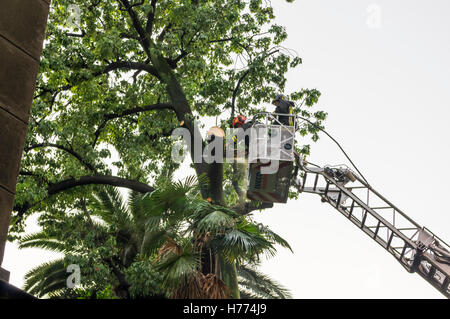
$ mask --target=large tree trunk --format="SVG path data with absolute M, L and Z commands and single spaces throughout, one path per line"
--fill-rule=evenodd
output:
M 209 180 L 209 185 L 208 189 L 201 192 L 204 199 L 210 198 L 216 204 L 224 205 L 223 176 L 223 163 L 216 163 L 208 164 L 203 161 L 203 156 L 200 163 L 196 163 L 196 151 L 198 160 L 198 152 L 203 153 L 203 140 L 200 144 L 193 139 L 197 136 L 200 137 L 199 129 L 195 125 L 191 118 L 192 112 L 188 101 L 174 73 L 165 59 L 159 54 L 157 48 L 150 42 L 150 50 L 152 63 L 157 71 L 160 78 L 167 86 L 167 91 L 169 96 L 178 120 L 184 127 L 188 129 L 191 135 L 191 146 L 190 153 L 196 172 L 197 176 L 206 175 Z M 230 290 L 232 298 L 240 298 L 237 276 L 236 265 L 228 263 L 219 255 L 222 279 Z M 212 261 L 205 261 L 209 263 Z

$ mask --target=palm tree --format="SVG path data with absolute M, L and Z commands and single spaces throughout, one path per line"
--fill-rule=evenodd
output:
M 268 229 L 259 227 L 245 217 L 226 207 L 215 205 L 201 199 L 199 194 L 202 181 L 197 182 L 195 178 L 188 178 L 183 182 L 162 182 L 154 192 L 146 194 L 130 193 L 127 204 L 122 198 L 118 190 L 112 187 L 104 187 L 88 200 L 81 200 L 79 212 L 43 220 L 44 231 L 24 237 L 20 243 L 20 248 L 35 247 L 62 252 L 66 258 L 33 268 L 26 276 L 25 289 L 39 296 L 73 296 L 73 292 L 65 289 L 66 274 L 65 270 L 69 262 L 82 264 L 84 276 L 90 279 L 83 286 L 85 290 L 100 291 L 109 285 L 113 285 L 116 296 L 124 298 L 152 295 L 165 296 L 173 298 L 216 298 L 239 297 L 242 291 L 242 297 L 285 298 L 290 296 L 285 289 L 254 269 L 262 255 L 274 256 L 276 243 L 290 249 L 288 243 Z M 142 282 L 148 283 L 146 288 L 149 292 L 142 292 Z M 236 282 L 235 286 L 228 285 L 224 282 Z M 142 272 L 149 275 L 142 279 Z
M 276 253 L 275 244 L 290 249 L 289 243 L 265 227 L 260 227 L 245 217 L 228 208 L 220 206 L 195 198 L 191 198 L 181 220 L 174 218 L 179 221 L 177 232 L 173 231 L 169 240 L 159 249 L 157 261 L 158 269 L 166 274 L 163 282 L 173 298 L 211 298 L 211 291 L 216 298 L 239 297 L 241 288 L 237 285 L 234 287 L 225 285 L 227 277 L 238 276 L 238 272 L 234 265 L 256 264 L 262 255 L 272 256 Z M 253 286 L 254 296 L 269 296 L 273 298 L 284 298 L 289 296 L 281 286 L 271 281 L 272 286 L 279 294 L 265 294 L 260 290 L 264 285 Z M 169 198 L 164 199 L 162 194 L 153 199 L 157 202 L 169 202 Z M 269 282 L 269 277 L 261 277 L 259 273 L 254 273 L 255 278 Z M 244 270 L 246 266 L 238 266 L 238 269 Z

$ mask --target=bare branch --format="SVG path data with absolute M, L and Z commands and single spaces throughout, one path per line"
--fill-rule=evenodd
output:
M 232 99 L 231 114 L 231 118 L 234 118 L 235 116 L 235 104 L 238 93 L 242 82 L 245 78 L 250 72 L 251 68 L 250 68 L 246 70 L 239 79 L 233 92 Z

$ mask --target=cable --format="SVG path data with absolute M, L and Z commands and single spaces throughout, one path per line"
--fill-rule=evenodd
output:
M 340 144 L 327 132 L 319 126 L 309 120 L 298 115 L 295 116 L 309 123 L 327 135 L 340 149 L 348 160 L 358 173 L 361 176 L 368 186 L 370 186 L 369 183 L 362 173 L 359 170 L 347 154 Z
M 367 180 L 354 163 L 339 143 L 327 132 L 319 126 L 317 124 L 313 123 L 308 119 L 305 118 L 298 115 L 295 115 L 295 117 L 303 120 L 309 123 L 327 135 L 340 149 L 343 153 L 347 159 L 365 182 L 366 182 L 367 186 L 371 186 Z M 252 119 L 253 122 L 255 122 L 255 118 L 259 115 L 257 113 Z M 269 112 L 261 112 L 265 114 L 271 113 Z

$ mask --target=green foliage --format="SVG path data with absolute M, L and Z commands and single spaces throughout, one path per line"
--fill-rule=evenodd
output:
M 163 276 L 156 270 L 154 266 L 145 259 L 141 259 L 138 257 L 136 262 L 135 262 L 128 267 L 126 271 L 126 276 L 129 281 L 133 283 L 130 288 L 130 294 L 131 298 L 144 298 L 150 296 L 165 297 L 166 292 L 163 288 Z
M 144 297 L 152 294 L 168 296 L 196 296 L 203 287 L 217 298 L 226 295 L 221 270 L 211 263 L 232 265 L 259 260 L 262 255 L 274 256 L 276 244 L 291 249 L 282 238 L 236 213 L 236 205 L 244 206 L 243 192 L 237 192 L 236 169 L 226 164 L 223 173 L 223 185 L 215 185 L 204 175 L 212 171 L 201 165 L 194 165 L 199 185 L 192 179 L 172 184 L 173 172 L 180 166 L 171 160 L 172 140 L 170 136 L 173 129 L 182 125 L 192 130 L 192 121 L 216 117 L 220 127 L 227 128 L 233 116 L 240 113 L 250 116 L 265 110 L 275 94 L 285 91 L 286 73 L 302 63 L 301 58 L 282 46 L 287 34 L 285 28 L 274 23 L 274 11 L 270 1 L 250 0 L 161 0 L 155 1 L 53 0 L 18 184 L 10 239 L 21 239 L 26 216 L 39 211 L 43 232 L 22 237 L 21 247 L 37 247 L 62 252 L 65 264 L 80 264 L 85 280 L 81 290 L 66 291 L 55 283 L 45 282 L 46 273 L 36 270 L 31 277 L 43 286 L 33 286 L 37 293 L 55 296 L 105 297 L 112 294 L 121 297 L 124 291 L 132 297 Z M 316 124 L 302 123 L 296 150 L 305 155 L 310 153 L 309 137 L 315 142 L 327 113 L 312 109 L 321 95 L 316 89 L 301 89 L 288 95 L 297 105 L 295 111 Z M 116 188 L 93 185 L 77 187 L 49 196 L 51 186 L 86 176 L 112 176 L 153 185 L 156 190 L 146 195 L 131 192 L 128 201 L 123 200 Z M 69 8 L 78 4 L 81 15 L 78 22 Z M 116 271 L 123 273 L 131 286 L 126 289 Z M 202 264 L 205 254 L 209 254 L 210 265 Z M 214 197 L 214 204 L 200 199 L 199 190 L 204 199 Z M 183 290 L 175 284 L 185 283 Z M 208 267 L 208 275 L 201 274 Z
M 232 115 L 238 113 L 253 115 L 265 108 L 263 103 L 269 103 L 275 94 L 284 91 L 287 71 L 301 64 L 302 59 L 281 45 L 288 36 L 285 28 L 274 23 L 273 7 L 266 1 L 221 0 L 181 1 L 157 0 L 154 9 L 148 0 L 136 3 L 129 11 L 125 10 L 128 1 L 54 0 L 51 7 L 46 39 L 40 68 L 22 165 L 22 171 L 32 173 L 19 176 L 15 206 L 17 214 L 20 208 L 31 206 L 20 218 L 16 215 L 12 218 L 13 227 L 9 239 L 20 238 L 25 216 L 34 211 L 49 211 L 55 204 L 69 210 L 74 208 L 75 198 L 91 193 L 95 187 L 85 187 L 48 198 L 46 190 L 48 186 L 66 179 L 95 174 L 110 175 L 116 169 L 118 176 L 145 182 L 158 178 L 161 167 L 169 174 L 179 166 L 170 160 L 172 142 L 169 136 L 182 118 L 203 120 L 203 117 L 218 116 L 222 126 L 227 126 Z M 299 104 L 298 112 L 304 116 L 316 120 L 318 125 L 325 119 L 327 113 L 308 111 L 318 101 L 320 91 L 303 89 L 290 94 L 290 98 Z M 137 108 L 159 102 L 173 104 L 174 110 L 164 109 L 137 112 Z M 301 131 L 302 135 L 312 134 L 313 140 L 317 140 L 317 129 L 306 124 Z M 79 21 L 69 7 L 79 5 L 81 15 Z M 226 170 L 224 178 L 225 186 L 230 184 L 233 174 Z M 120 160 L 111 161 L 112 151 L 117 151 Z M 147 34 L 144 41 L 139 41 L 142 31 L 137 26 L 141 27 Z M 235 203 L 235 195 L 230 195 L 231 187 L 226 198 Z M 180 89 L 173 94 L 174 80 Z M 305 145 L 301 153 L 308 154 L 310 149 Z M 163 63 L 168 63 L 169 69 L 164 69 Z M 178 105 L 182 99 L 188 105 Z
M 63 259 L 58 259 L 51 262 L 44 263 L 30 270 L 25 276 L 25 282 L 24 289 L 34 295 L 38 297 L 42 297 L 47 294 L 63 289 L 66 285 L 66 269 L 65 264 Z
M 82 202 L 79 211 L 56 219 L 47 220 L 45 214 L 41 219 L 43 229 L 40 233 L 25 235 L 20 242 L 20 248 L 39 248 L 61 252 L 64 258 L 38 266 L 27 273 L 25 289 L 41 297 L 47 295 L 54 298 L 92 298 L 127 297 L 136 298 L 186 296 L 191 296 L 196 286 L 196 296 L 208 291 L 214 296 L 226 296 L 227 290 L 221 279 L 221 270 L 217 263 L 209 270 L 210 276 L 201 275 L 201 270 L 208 266 L 208 261 L 202 258 L 205 252 L 232 263 L 257 262 L 263 254 L 274 256 L 276 244 L 290 248 L 287 242 L 267 228 L 256 224 L 228 208 L 210 203 L 201 199 L 198 186 L 193 178 L 187 178 L 185 182 L 161 183 L 165 186 L 145 195 L 130 193 L 127 205 L 115 188 L 107 187 Z M 68 264 L 77 264 L 81 270 L 81 286 L 73 290 L 66 288 L 66 269 Z M 193 282 L 198 284 L 193 288 Z

